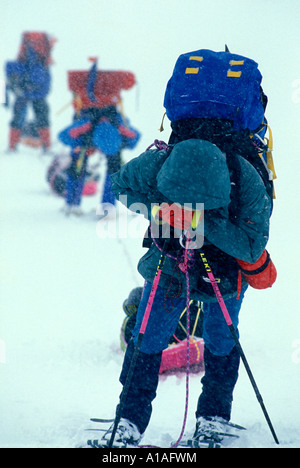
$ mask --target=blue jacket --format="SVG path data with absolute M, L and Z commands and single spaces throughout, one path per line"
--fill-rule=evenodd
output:
M 216 277 L 224 278 L 220 288 L 224 299 L 236 296 L 239 270 L 236 258 L 253 263 L 259 258 L 266 246 L 269 234 L 269 221 L 271 202 L 264 185 L 256 170 L 242 157 L 236 156 L 239 167 L 240 186 L 237 192 L 232 185 L 232 176 L 226 163 L 226 156 L 214 145 L 204 140 L 187 140 L 176 145 L 170 155 L 164 150 L 149 150 L 124 165 L 119 172 L 113 175 L 113 189 L 117 197 L 126 194 L 128 208 L 132 204 L 143 203 L 148 209 L 142 211 L 150 220 L 151 204 L 165 202 L 190 203 L 188 204 L 204 203 L 204 244 L 203 249 Z M 196 250 L 194 264 L 190 272 L 190 282 L 192 298 L 204 301 L 215 301 L 211 286 L 203 282 L 204 273 Z M 185 294 L 185 277 L 176 265 L 174 258 L 168 257 L 163 270 L 160 285 L 166 288 L 182 288 L 182 294 Z M 147 281 L 153 281 L 160 256 L 159 246 L 163 243 L 159 240 L 155 243 L 151 243 L 149 250 L 140 260 L 138 270 Z M 176 240 L 170 242 L 171 253 L 180 256 L 181 250 Z
M 8 88 L 12 90 L 16 94 L 30 100 L 42 99 L 46 97 L 50 90 L 51 82 L 51 78 L 48 66 L 43 65 L 38 59 L 38 58 L 33 49 L 26 62 L 16 61 L 10 61 L 6 63 L 6 75 L 8 84 Z

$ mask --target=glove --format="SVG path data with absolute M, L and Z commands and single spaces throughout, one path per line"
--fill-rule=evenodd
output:
M 254 263 L 250 263 L 237 259 L 237 261 L 241 268 L 243 275 L 250 286 L 256 289 L 265 289 L 273 286 L 275 282 L 277 277 L 277 273 L 275 265 L 273 263 L 267 250 L 264 251 L 260 258 Z

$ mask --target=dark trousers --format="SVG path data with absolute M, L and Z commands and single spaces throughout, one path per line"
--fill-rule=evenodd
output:
M 144 432 L 150 420 L 152 409 L 152 403 L 156 395 L 162 354 L 162 350 L 168 346 L 168 340 L 175 330 L 181 312 L 185 304 L 185 298 L 179 298 L 176 305 L 170 313 L 170 307 L 164 308 L 164 291 L 158 287 L 155 297 L 139 354 L 122 415 L 137 425 L 141 433 Z M 240 357 L 230 333 L 218 303 L 205 304 L 204 319 L 204 331 L 205 349 L 204 356 L 205 374 L 201 381 L 203 386 L 196 410 L 196 417 L 223 417 L 226 421 L 230 419 L 234 388 L 237 382 Z M 152 284 L 147 283 L 139 307 L 136 326 L 133 333 L 134 338 L 130 341 L 126 351 L 120 380 L 123 386 L 125 383 L 142 319 L 148 300 Z M 239 312 L 243 298 L 239 300 L 234 298 L 226 301 L 232 319 L 237 327 Z
M 230 420 L 233 397 L 233 391 L 238 378 L 238 372 L 240 361 L 240 354 L 235 346 L 228 356 L 221 357 L 213 355 L 205 346 L 204 356 L 205 374 L 201 381 L 202 383 L 202 392 L 199 398 L 196 414 L 197 418 L 201 416 L 205 418 L 212 417 L 220 417 L 228 421 Z
M 222 357 L 213 355 L 206 347 L 204 356 L 205 374 L 201 381 L 203 386 L 201 394 L 199 398 L 196 413 L 197 418 L 201 416 L 205 418 L 220 417 L 228 421 L 230 420 L 233 397 L 233 393 L 238 377 L 238 372 L 240 359 L 238 351 L 235 346 L 228 356 Z M 144 433 L 149 423 L 152 412 L 152 403 L 155 398 L 159 379 L 159 371 L 162 353 L 152 355 L 140 352 L 122 413 L 122 417 L 127 419 L 136 424 L 142 434 Z M 126 352 L 122 370 L 120 377 L 120 381 L 124 387 L 134 350 L 134 345 L 133 340 L 130 340 Z M 172 410 L 172 403 L 170 400 L 170 410 Z
M 149 423 L 152 412 L 152 402 L 156 396 L 156 390 L 158 385 L 159 371 L 161 363 L 162 352 L 150 355 L 139 351 L 139 355 L 135 367 L 134 373 L 131 381 L 129 390 L 121 416 L 136 424 L 141 434 L 144 433 Z M 132 338 L 127 347 L 122 370 L 120 377 L 120 381 L 124 387 L 126 380 L 135 347 Z M 122 394 L 121 392 L 120 399 Z
M 21 130 L 25 122 L 27 109 L 27 106 L 31 103 L 35 115 L 36 123 L 38 128 L 45 128 L 49 127 L 49 108 L 47 102 L 43 99 L 38 99 L 30 101 L 22 97 L 18 97 L 14 103 L 13 112 L 13 118 L 10 125 L 14 128 Z

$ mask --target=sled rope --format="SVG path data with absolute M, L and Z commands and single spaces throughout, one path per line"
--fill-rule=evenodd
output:
M 186 329 L 187 337 L 187 354 L 186 377 L 186 391 L 185 406 L 184 417 L 181 432 L 176 443 L 172 444 L 171 448 L 176 448 L 179 444 L 184 434 L 187 419 L 189 398 L 189 388 L 190 366 L 190 301 L 190 293 L 189 272 L 188 274 L 189 266 L 189 262 L 192 256 L 192 251 L 186 247 L 184 254 L 183 262 L 179 263 L 179 267 L 185 275 L 186 279 L 186 285 L 187 293 L 186 302 L 187 324 L 187 331 Z M 155 446 L 149 445 L 141 445 L 140 448 L 156 448 Z M 174 258 L 170 254 L 165 253 L 166 256 Z M 188 237 L 186 246 L 189 247 L 189 239 Z M 154 241 L 160 251 L 161 251 L 160 247 Z
M 171 448 L 176 448 L 179 444 L 184 434 L 187 419 L 189 398 L 189 388 L 190 366 L 190 296 L 189 269 L 189 262 L 192 256 L 192 252 L 189 248 L 189 238 L 188 238 L 186 248 L 184 252 L 184 258 L 183 262 L 179 264 L 179 267 L 184 274 L 186 278 L 186 315 L 187 313 L 186 322 L 187 346 L 187 353 L 186 376 L 186 391 L 185 406 L 184 417 L 181 432 L 177 441 L 173 444 L 172 444 Z

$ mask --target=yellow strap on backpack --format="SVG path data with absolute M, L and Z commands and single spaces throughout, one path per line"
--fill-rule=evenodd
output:
M 274 181 L 277 177 L 276 175 L 275 168 L 272 154 L 273 148 L 273 138 L 271 129 L 269 125 L 267 125 L 269 133 L 269 137 L 267 140 L 268 144 L 267 159 L 267 164 L 270 170 L 271 169 L 272 171 Z
M 260 152 L 259 155 L 261 159 L 272 178 L 271 179 L 273 182 L 277 177 L 275 170 L 275 167 L 272 154 L 273 148 L 273 137 L 272 132 L 270 127 L 267 123 L 263 122 L 262 126 L 266 126 L 267 128 L 269 133 L 269 137 L 264 137 L 264 142 L 267 147 L 266 156 L 266 162 L 263 156 L 264 152 Z M 276 199 L 274 187 L 273 188 L 273 199 Z M 263 141 L 259 136 L 260 135 L 257 135 L 260 140 Z M 250 138 L 254 137 L 250 134 Z
M 76 170 L 78 174 L 80 173 L 82 169 L 85 156 L 86 150 L 86 148 L 82 148 L 80 151 L 79 157 L 76 163 Z
M 266 138 L 268 147 L 268 150 L 266 154 L 267 160 L 267 164 L 268 168 L 272 171 L 273 176 L 273 180 L 277 179 L 273 157 L 272 153 L 273 149 L 273 137 L 271 129 L 269 125 L 267 123 L 267 126 L 269 134 L 269 138 Z M 273 190 L 273 199 L 277 199 L 276 198 L 274 187 Z

